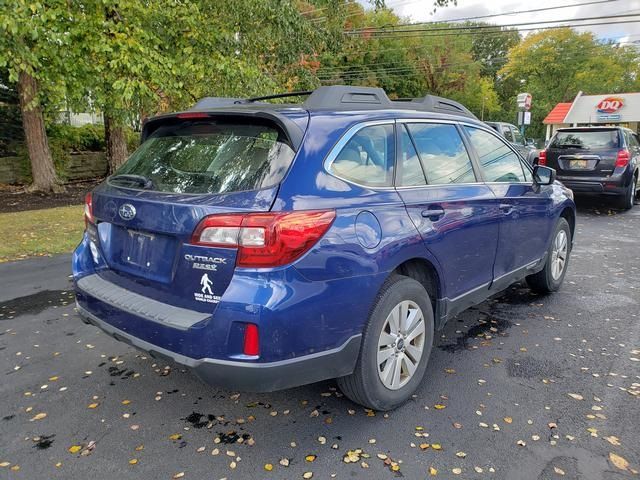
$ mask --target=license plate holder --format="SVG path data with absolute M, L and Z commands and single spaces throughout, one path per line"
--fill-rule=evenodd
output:
M 129 264 L 142 268 L 149 268 L 151 265 L 152 244 L 155 235 L 132 230 L 127 230 L 128 239 L 127 243 L 127 247 L 123 253 L 123 259 Z

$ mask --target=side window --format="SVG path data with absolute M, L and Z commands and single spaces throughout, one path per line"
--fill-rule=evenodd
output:
M 519 145 L 524 145 L 525 143 L 524 138 L 519 130 L 516 128 L 511 127 L 511 131 L 512 131 L 515 143 Z
M 524 174 L 523 167 L 519 158 L 503 141 L 491 134 L 480 129 L 464 126 L 465 130 L 469 135 L 471 143 L 479 158 L 480 163 L 486 182 L 506 182 L 510 183 L 519 182 L 525 182 L 526 178 Z
M 404 125 L 400 125 L 400 163 L 398 171 L 399 175 L 397 182 L 398 186 L 415 186 L 426 185 L 426 181 L 420 160 L 410 137 Z
M 514 138 L 511 130 L 510 127 L 506 126 L 502 127 L 503 134 L 506 139 L 511 142 L 514 142 Z
M 339 177 L 360 184 L 375 187 L 388 186 L 392 185 L 394 158 L 395 154 L 394 127 L 390 124 L 368 126 L 361 129 L 353 135 L 330 165 L 329 171 Z
M 458 131 L 455 125 L 449 124 L 415 123 L 407 125 L 416 146 L 425 171 L 427 183 L 431 185 L 458 183 L 474 183 L 476 179 L 470 158 Z
M 638 135 L 636 134 L 631 134 L 631 143 L 635 148 L 640 149 L 640 140 Z

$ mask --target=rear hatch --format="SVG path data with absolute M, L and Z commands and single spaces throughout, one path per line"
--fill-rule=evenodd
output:
M 208 215 L 268 211 L 276 198 L 279 184 L 285 175 L 295 155 L 295 151 L 282 128 L 266 119 L 220 117 L 188 114 L 183 118 L 170 118 L 155 130 L 119 170 L 92 193 L 92 212 L 96 226 L 100 253 L 108 267 L 99 272 L 101 277 L 127 289 L 165 303 L 203 312 L 212 312 L 230 282 L 236 264 L 236 249 L 191 244 L 191 237 L 201 220 Z
M 619 130 L 615 128 L 586 128 L 582 129 L 561 130 L 556 133 L 546 150 L 547 165 L 557 170 L 559 176 L 574 177 L 606 177 L 611 175 L 615 168 L 615 164 L 618 152 L 622 146 Z

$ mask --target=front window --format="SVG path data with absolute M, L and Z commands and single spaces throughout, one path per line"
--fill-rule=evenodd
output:
M 162 192 L 200 194 L 214 194 L 259 189 L 277 185 L 283 178 L 291 163 L 295 153 L 288 143 L 283 133 L 274 125 L 211 120 L 207 119 L 162 126 L 151 135 L 110 179 L 111 184 L 140 187 L 130 180 L 136 175 L 149 180 L 147 188 Z
M 499 138 L 487 132 L 480 129 L 464 126 L 465 130 L 469 136 L 471 143 L 479 158 L 481 168 L 486 181 L 489 182 L 507 182 L 511 183 L 527 181 L 522 164 L 518 156 Z

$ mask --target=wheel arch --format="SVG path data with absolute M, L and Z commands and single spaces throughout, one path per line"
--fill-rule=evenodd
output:
M 560 217 L 565 219 L 569 225 L 570 229 L 571 237 L 572 242 L 575 235 L 576 219 L 575 212 L 573 208 L 567 206 L 561 211 Z
M 419 257 L 415 257 L 406 260 L 399 264 L 391 273 L 391 275 L 396 274 L 403 275 L 412 278 L 422 284 L 429 295 L 433 310 L 436 325 L 436 329 L 440 323 L 441 309 L 439 300 L 443 297 L 443 287 L 440 275 L 434 264 L 427 259 Z

